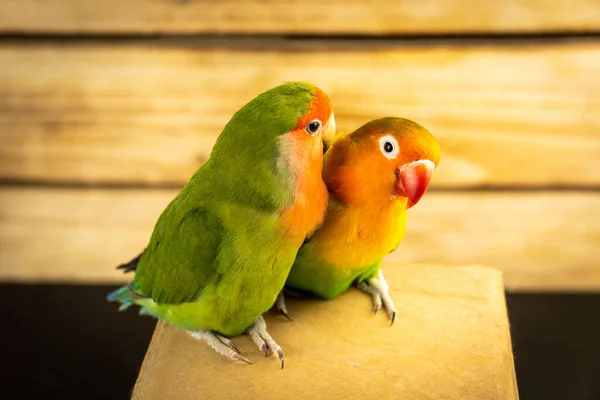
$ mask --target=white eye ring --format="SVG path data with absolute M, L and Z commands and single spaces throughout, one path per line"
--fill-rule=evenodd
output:
M 395 159 L 399 153 L 400 149 L 398 144 L 395 138 L 391 135 L 386 135 L 379 138 L 380 148 L 381 151 L 384 156 L 389 159 Z
M 311 121 L 305 126 L 305 130 L 310 136 L 317 134 L 321 128 L 322 124 L 322 122 L 318 119 L 316 119 Z

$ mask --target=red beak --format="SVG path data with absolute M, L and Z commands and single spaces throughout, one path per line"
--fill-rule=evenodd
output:
M 394 193 L 396 196 L 408 198 L 407 209 L 415 205 L 421 198 L 428 187 L 435 164 L 429 160 L 418 160 L 401 166 L 396 172 L 397 176 Z

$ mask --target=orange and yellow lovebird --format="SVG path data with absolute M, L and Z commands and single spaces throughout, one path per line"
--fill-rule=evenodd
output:
M 421 125 L 407 119 L 387 117 L 371 121 L 351 133 L 338 136 L 326 151 L 323 164 L 323 179 L 328 189 L 330 197 L 326 216 L 322 225 L 300 248 L 286 283 L 286 287 L 295 291 L 308 292 L 319 297 L 331 299 L 346 291 L 352 284 L 372 296 L 375 313 L 383 306 L 393 322 L 396 314 L 395 306 L 389 295 L 388 285 L 379 266 L 383 257 L 396 250 L 404 235 L 407 219 L 407 210 L 417 204 L 427 189 L 434 169 L 440 161 L 440 148 L 435 138 Z M 284 297 L 280 294 L 275 308 L 287 316 Z

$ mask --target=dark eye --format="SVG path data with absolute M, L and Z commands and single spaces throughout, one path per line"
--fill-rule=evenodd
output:
M 311 121 L 306 125 L 305 129 L 308 134 L 312 135 L 316 134 L 319 130 L 321 126 L 321 121 L 317 119 Z
M 395 138 L 391 135 L 385 135 L 379 139 L 380 149 L 383 155 L 387 158 L 391 159 L 395 159 L 400 151 L 398 143 Z

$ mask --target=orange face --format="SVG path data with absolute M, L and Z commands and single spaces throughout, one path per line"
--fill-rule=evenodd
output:
M 314 87 L 315 93 L 315 97 L 308 111 L 304 116 L 300 118 L 295 128 L 289 134 L 293 139 L 295 146 L 307 147 L 316 149 L 317 147 L 322 153 L 323 142 L 327 143 L 332 140 L 335 135 L 336 128 L 334 115 L 330 101 L 327 95 L 318 87 Z
M 299 121 L 294 129 L 280 137 L 280 150 L 285 152 L 281 160 L 286 163 L 294 178 L 294 205 L 283 215 L 287 225 L 304 240 L 305 235 L 321 222 L 325 212 L 328 196 L 327 191 L 322 179 L 323 153 L 323 144 L 335 136 L 335 121 L 330 101 L 326 94 L 315 86 L 316 95 L 309 110 Z
M 375 204 L 396 199 L 406 199 L 408 208 L 414 206 L 424 194 L 429 184 L 433 170 L 440 160 L 440 148 L 434 137 L 423 127 L 409 120 L 398 118 L 382 118 L 368 123 L 353 132 L 338 139 L 325 154 L 323 177 L 330 192 L 343 203 L 350 205 Z
M 315 167 L 321 170 L 322 166 L 322 157 L 323 141 L 327 142 L 335 136 L 335 131 L 336 127 L 333 112 L 329 98 L 320 88 L 314 87 L 315 93 L 315 97 L 308 111 L 304 116 L 300 118 L 295 128 L 288 133 L 282 136 L 280 140 L 283 144 L 282 148 L 289 152 L 289 156 L 285 158 L 294 172 L 299 173 L 304 171 L 308 167 Z M 319 180 L 321 175 L 319 171 Z

